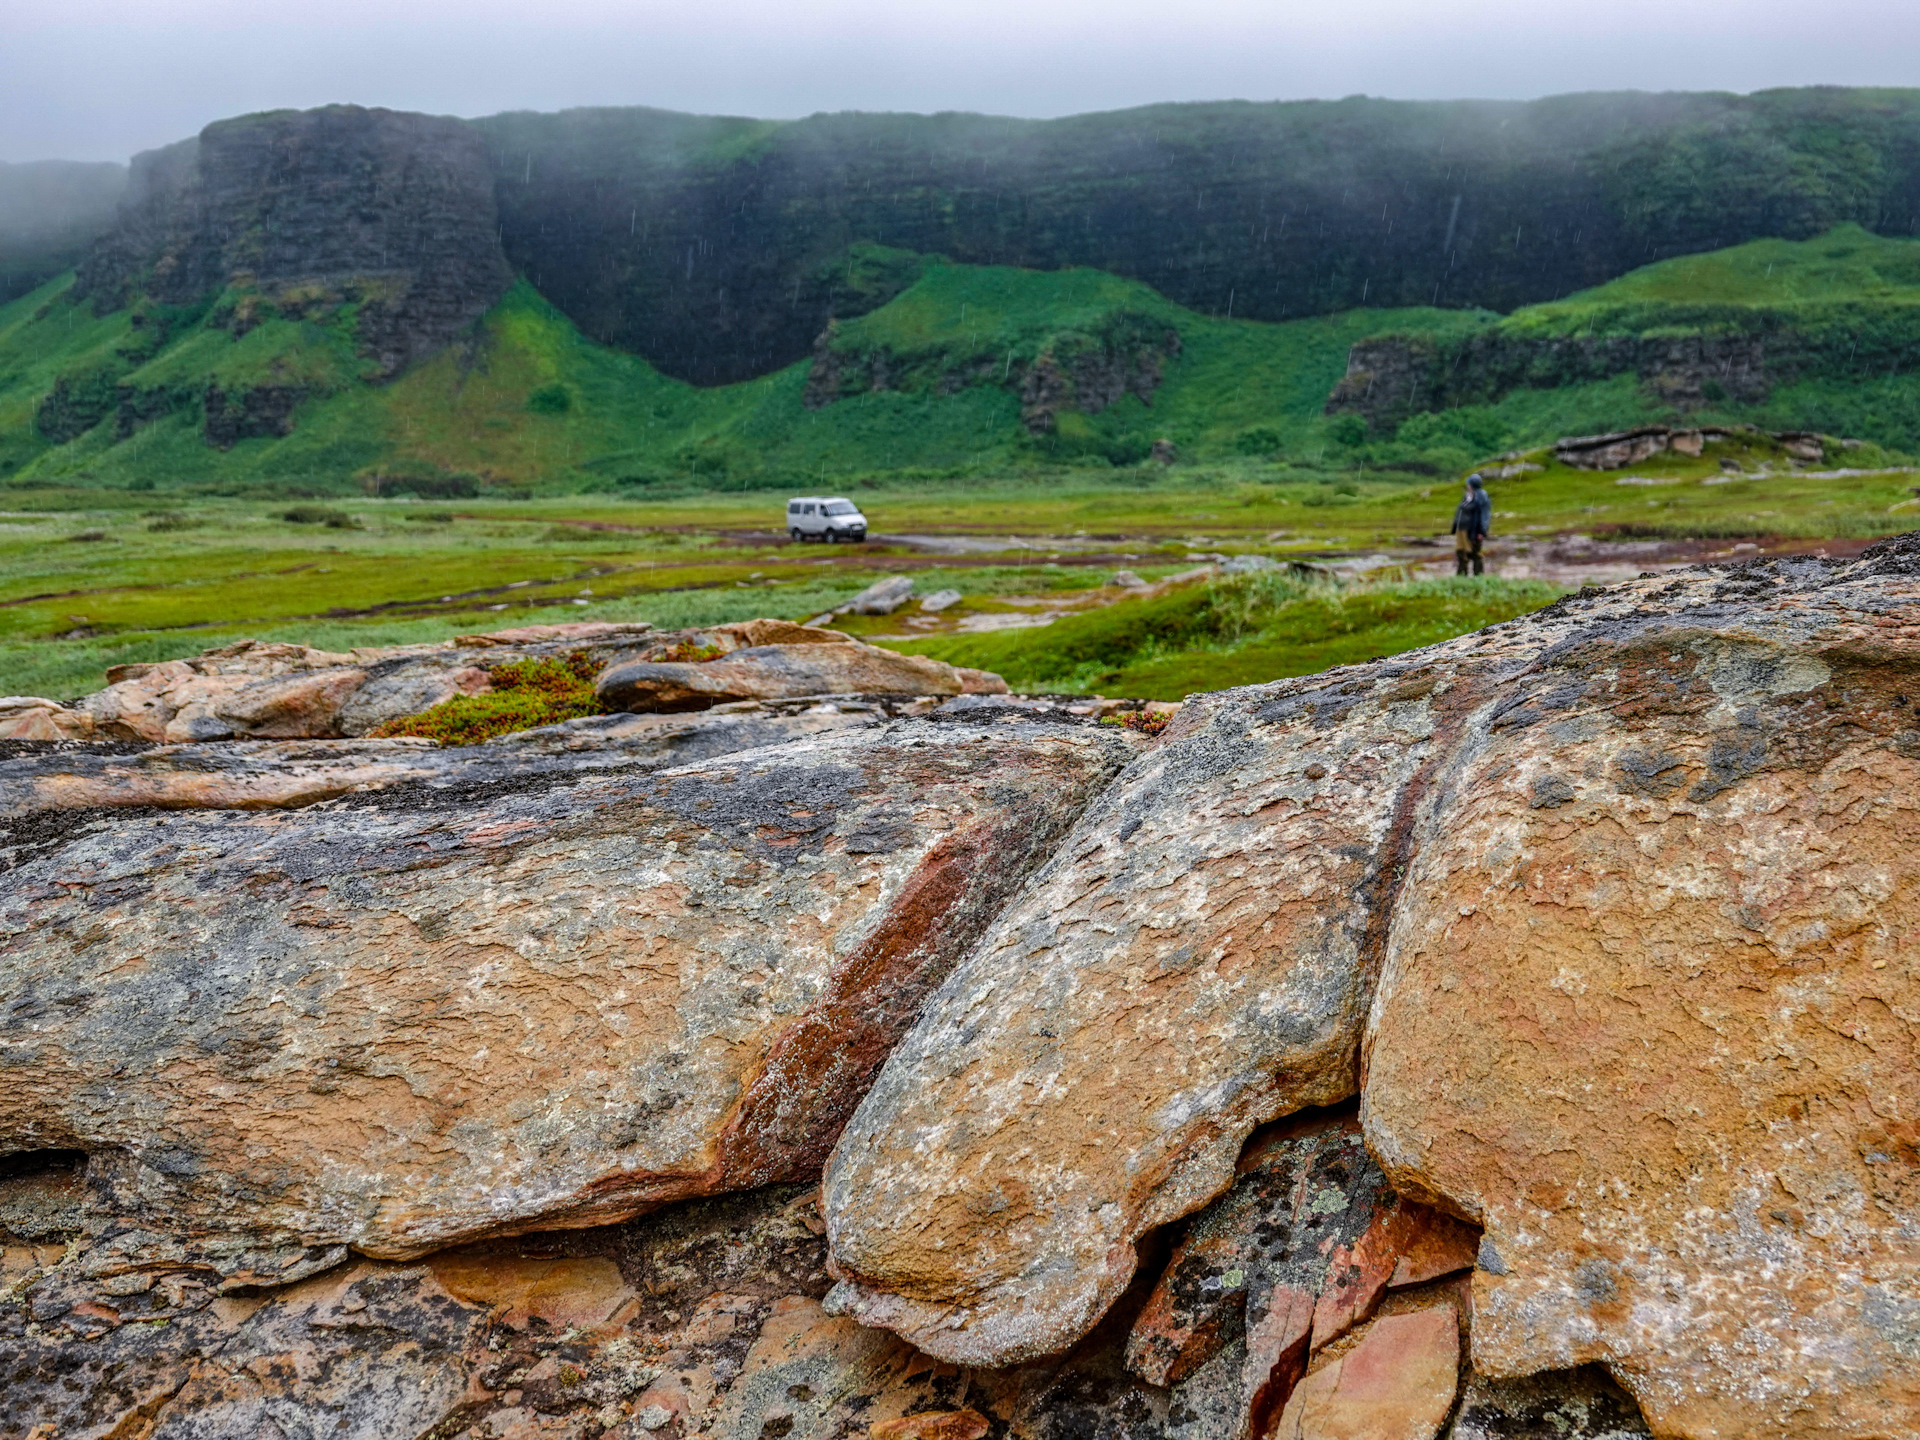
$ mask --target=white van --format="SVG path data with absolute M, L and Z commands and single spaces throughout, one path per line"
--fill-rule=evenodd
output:
M 867 520 L 855 504 L 842 497 L 799 497 L 789 501 L 787 508 L 787 525 L 791 539 L 797 542 L 820 539 L 830 542 L 844 541 L 863 542 L 867 534 Z

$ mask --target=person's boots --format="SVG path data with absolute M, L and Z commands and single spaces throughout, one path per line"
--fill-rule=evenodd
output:
M 1463 551 L 1457 551 L 1456 577 L 1466 577 L 1469 572 L 1469 559 L 1467 553 Z
M 1477 552 L 1473 555 L 1472 568 L 1472 572 L 1474 576 L 1481 576 L 1484 572 L 1484 568 L 1482 556 Z

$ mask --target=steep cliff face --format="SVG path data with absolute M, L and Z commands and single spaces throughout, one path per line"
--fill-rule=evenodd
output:
M 1765 234 L 1804 238 L 1851 219 L 1889 234 L 1909 233 L 1920 194 L 1920 94 L 1821 90 L 1755 96 L 1592 95 L 1517 104 L 1372 101 L 1166 106 L 1041 122 L 974 116 L 831 115 L 786 124 L 692 117 L 638 109 L 504 115 L 477 122 L 492 157 L 510 259 L 593 339 L 640 353 L 669 374 L 707 384 L 746 378 L 803 358 L 829 318 L 856 315 L 887 299 L 848 281 L 848 250 L 864 241 L 974 263 L 1050 268 L 1088 265 L 1138 280 L 1199 311 L 1278 321 L 1367 305 L 1515 308 L 1591 286 L 1664 256 L 1723 247 Z
M 231 321 L 237 331 L 268 313 L 348 311 L 359 346 L 383 378 L 443 346 L 498 299 L 512 279 L 498 240 L 492 178 L 477 134 L 457 120 L 337 105 L 309 112 L 279 112 L 219 122 L 191 141 L 136 157 L 123 214 L 81 266 L 78 288 L 102 310 L 119 308 L 141 293 L 164 305 L 191 306 L 230 286 L 259 297 L 257 305 L 237 307 Z

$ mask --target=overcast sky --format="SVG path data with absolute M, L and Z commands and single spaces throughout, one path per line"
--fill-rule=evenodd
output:
M 1920 0 L 906 0 L 199 0 L 0 0 L 0 159 L 116 159 L 193 133 L 210 120 L 247 111 L 344 101 L 470 116 L 508 109 L 640 104 L 702 112 L 790 118 L 823 110 L 972 110 L 1041 117 L 1175 100 L 1336 97 L 1357 93 L 1401 98 L 1520 97 L 1594 89 L 1751 89 L 1809 84 L 1920 86 Z

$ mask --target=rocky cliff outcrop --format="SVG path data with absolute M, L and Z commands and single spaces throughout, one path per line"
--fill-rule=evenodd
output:
M 499 242 L 491 171 L 479 135 L 457 120 L 350 106 L 333 106 L 307 112 L 274 112 L 215 123 L 191 141 L 136 157 L 122 216 L 80 267 L 79 290 L 105 310 L 144 293 L 166 305 L 191 306 L 232 285 L 246 289 L 263 308 L 290 308 L 300 314 L 353 306 L 357 339 L 379 375 L 388 376 L 443 346 L 504 294 L 512 276 Z M 243 397 L 222 396 L 221 415 L 249 413 Z
M 1920 1430 L 1912 1361 L 1920 1278 L 1914 929 L 1920 848 L 1920 540 L 1904 536 L 1849 562 L 1786 560 L 1652 577 L 1396 659 L 1191 699 L 1157 740 L 1012 698 L 962 697 L 923 714 L 667 768 L 481 769 L 282 811 L 19 808 L 0 886 L 0 1208 L 11 1286 L 0 1312 L 11 1434 L 360 1434 L 1232 1440 L 1634 1436 L 1859 1440 Z M 28 755 L 34 795 L 82 747 Z

